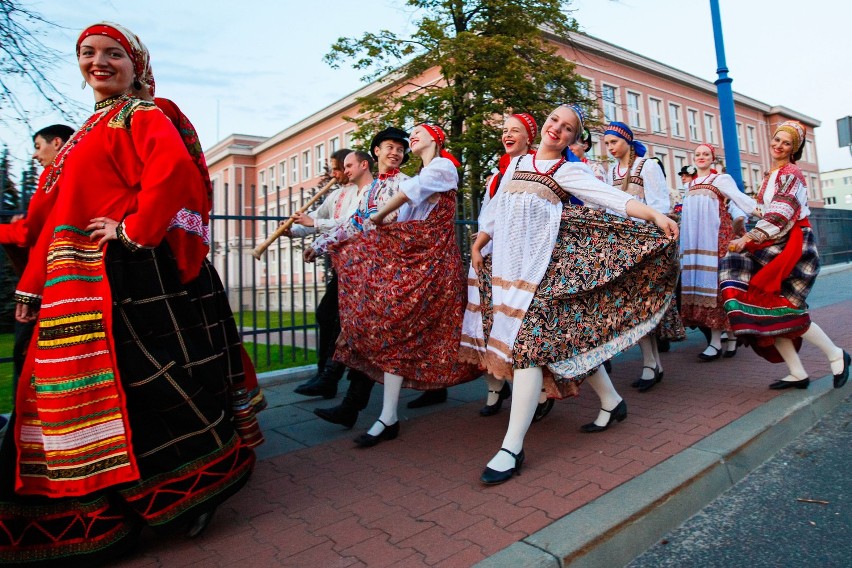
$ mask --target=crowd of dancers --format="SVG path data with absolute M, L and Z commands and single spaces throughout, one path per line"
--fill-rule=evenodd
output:
M 482 377 L 486 397 L 480 416 L 494 416 L 511 397 L 508 430 L 480 476 L 482 484 L 502 484 L 521 471 L 525 461 L 524 440 L 532 422 L 545 418 L 556 400 L 576 396 L 586 383 L 599 398 L 600 412 L 580 430 L 596 433 L 628 418 L 628 406 L 607 375 L 612 357 L 638 343 L 644 368 L 631 386 L 649 392 L 665 376 L 660 350 L 685 337 L 685 326 L 702 328 L 709 343 L 696 357 L 705 362 L 732 356 L 744 344 L 769 361 L 785 363 L 789 371 L 769 388 L 807 388 L 810 380 L 796 353 L 803 339 L 819 347 L 828 359 L 837 389 L 848 380 L 850 357 L 809 318 L 806 299 L 819 270 L 804 177 L 796 165 L 805 143 L 805 128 L 793 120 L 778 125 L 770 142 L 772 166 L 755 198 L 740 192 L 730 175 L 715 171 L 715 148 L 704 143 L 695 149 L 695 164 L 680 171 L 686 192 L 669 191 L 663 170 L 623 122 L 607 124 L 602 139 L 614 162 L 608 169 L 586 158 L 592 140 L 581 106 L 561 103 L 539 122 L 527 112 L 508 111 L 501 137 L 505 151 L 483 189 L 484 199 L 467 272 L 454 234 L 460 165 L 438 120 L 417 125 L 409 132 L 391 126 L 376 133 L 367 149 L 333 153 L 329 162 L 338 186 L 315 211 L 296 215 L 289 238 L 314 237 L 303 253 L 306 263 L 327 255 L 333 267 L 317 315 L 320 330 L 318 375 L 296 389 L 301 395 L 333 398 L 348 368 L 349 387 L 340 405 L 315 410 L 322 419 L 351 428 L 367 405 L 374 383 L 384 384 L 380 415 L 353 441 L 364 449 L 398 437 L 401 388 L 424 391 L 410 406 L 446 401 L 446 388 Z M 155 97 L 149 52 L 136 35 L 117 24 L 102 22 L 83 30 L 75 44 L 80 70 L 95 96 L 95 113 L 78 129 L 46 129 L 35 135 L 36 156 L 46 166 L 27 216 L 0 232 L 0 240 L 30 250 L 16 293 L 18 322 L 31 326 L 22 336 L 13 414 L 0 454 L 0 564 L 24 566 L 103 563 L 134 546 L 143 527 L 198 537 L 220 503 L 247 483 L 262 436 L 254 415 L 265 406 L 217 273 L 207 260 L 211 185 L 194 128 L 173 102 Z M 412 158 L 420 163 L 413 178 L 399 171 Z

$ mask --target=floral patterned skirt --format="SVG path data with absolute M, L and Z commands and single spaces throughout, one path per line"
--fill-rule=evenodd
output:
M 403 386 L 420 390 L 438 389 L 472 380 L 482 373 L 474 366 L 459 362 L 458 355 L 465 298 L 465 280 L 454 228 L 455 192 L 444 193 L 427 220 L 388 224 L 362 234 L 332 250 L 334 266 L 338 274 L 341 332 L 334 358 L 382 383 L 385 372 L 404 377 Z
M 545 367 L 545 386 L 549 397 L 561 398 L 577 395 L 579 384 L 601 364 L 655 330 L 672 304 L 679 271 L 677 242 L 669 239 L 654 226 L 582 207 L 565 205 L 559 233 L 549 266 L 524 319 L 514 350 L 514 368 Z

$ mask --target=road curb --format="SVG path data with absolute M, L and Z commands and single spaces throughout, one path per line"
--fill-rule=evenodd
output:
M 556 568 L 569 566 L 579 568 L 624 566 L 772 456 L 852 394 L 849 388 L 834 389 L 830 375 L 812 383 L 807 391 L 789 391 L 773 399 L 667 460 L 544 528 L 477 564 L 479 568 L 502 567 Z

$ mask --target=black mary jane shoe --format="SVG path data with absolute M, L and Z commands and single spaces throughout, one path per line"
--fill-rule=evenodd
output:
M 594 433 L 606 431 L 614 420 L 621 423 L 627 416 L 627 407 L 626 403 L 623 399 L 618 405 L 611 410 L 600 409 L 610 414 L 609 418 L 606 425 L 600 426 L 592 422 L 581 426 L 580 430 L 585 433 Z
M 849 375 L 850 363 L 850 354 L 845 351 L 843 353 L 843 361 L 844 365 L 843 369 L 840 373 L 833 376 L 833 384 L 834 388 L 839 388 L 843 387 L 846 383 L 848 379 Z
M 554 399 L 548 398 L 543 403 L 539 403 L 536 408 L 532 421 L 533 422 L 538 422 L 542 420 L 549 414 L 552 409 L 554 405 Z
M 421 395 L 407 403 L 407 408 L 412 409 L 425 407 L 446 402 L 448 395 L 446 387 L 441 389 L 431 390 L 424 391 Z
M 501 448 L 500 451 L 506 452 L 514 458 L 515 462 L 515 466 L 505 471 L 499 471 L 486 467 L 479 480 L 484 484 L 489 485 L 495 485 L 503 483 L 507 481 L 516 474 L 520 475 L 521 469 L 524 462 L 525 456 L 523 449 L 517 454 L 510 451 L 505 448 Z
M 732 358 L 736 356 L 738 347 L 736 340 L 725 340 L 726 347 L 724 353 L 723 351 L 722 357 L 727 358 Z M 730 350 L 730 343 L 734 343 L 734 348 Z
M 707 346 L 715 350 L 715 354 L 711 355 L 705 354 L 707 353 L 702 352 L 698 354 L 698 359 L 703 362 L 707 362 L 715 360 L 720 358 L 722 354 L 721 348 L 717 348 L 711 344 Z
M 493 393 L 498 394 L 498 400 L 493 404 L 483 406 L 479 411 L 480 416 L 485 417 L 489 417 L 498 413 L 502 407 L 503 401 L 511 396 L 511 390 L 508 383 L 504 382 L 502 388 L 498 391 L 489 390 L 489 393 Z
M 655 384 L 661 381 L 664 375 L 664 371 L 660 371 L 658 367 L 643 366 L 643 369 L 649 369 L 653 371 L 654 375 L 653 379 L 644 379 L 641 377 L 632 382 L 630 386 L 634 388 L 639 388 L 640 392 L 644 392 L 651 388 Z
M 788 381 L 780 380 L 773 383 L 769 385 L 769 388 L 773 390 L 782 390 L 790 388 L 804 389 L 808 388 L 810 382 L 809 378 L 805 378 L 800 380 L 794 381 Z
M 385 440 L 392 440 L 398 437 L 400 427 L 399 426 L 399 420 L 392 425 L 388 425 L 379 419 L 376 420 L 386 427 L 377 435 L 373 436 L 366 432 L 353 440 L 357 446 L 364 448 L 372 447 Z

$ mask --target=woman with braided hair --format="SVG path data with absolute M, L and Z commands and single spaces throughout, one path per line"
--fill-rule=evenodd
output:
M 604 142 L 608 152 L 615 158 L 615 162 L 607 171 L 607 183 L 619 189 L 662 214 L 667 215 L 671 210 L 671 201 L 664 174 L 656 161 L 645 158 L 646 146 L 635 139 L 632 131 L 626 124 L 619 122 L 610 122 L 604 133 Z M 655 333 L 651 333 L 639 341 L 643 359 L 643 374 L 630 385 L 644 393 L 662 380 L 664 372 Z M 672 329 L 682 329 L 682 324 L 676 310 L 676 305 L 672 304 L 662 327 Z
M 841 388 L 848 380 L 850 355 L 834 343 L 817 324 L 811 321 L 805 301 L 819 272 L 820 264 L 814 235 L 809 222 L 808 194 L 804 175 L 795 163 L 802 156 L 807 131 L 801 123 L 791 120 L 783 123 L 776 129 L 770 142 L 772 170 L 765 175 L 756 199 L 763 212 L 763 218 L 745 235 L 730 242 L 729 252 L 721 262 L 721 289 L 731 326 L 737 338 L 770 362 L 786 362 L 789 374 L 770 385 L 769 389 L 807 388 L 810 381 L 797 353 L 803 338 L 816 346 L 826 355 L 830 364 L 835 388 Z

